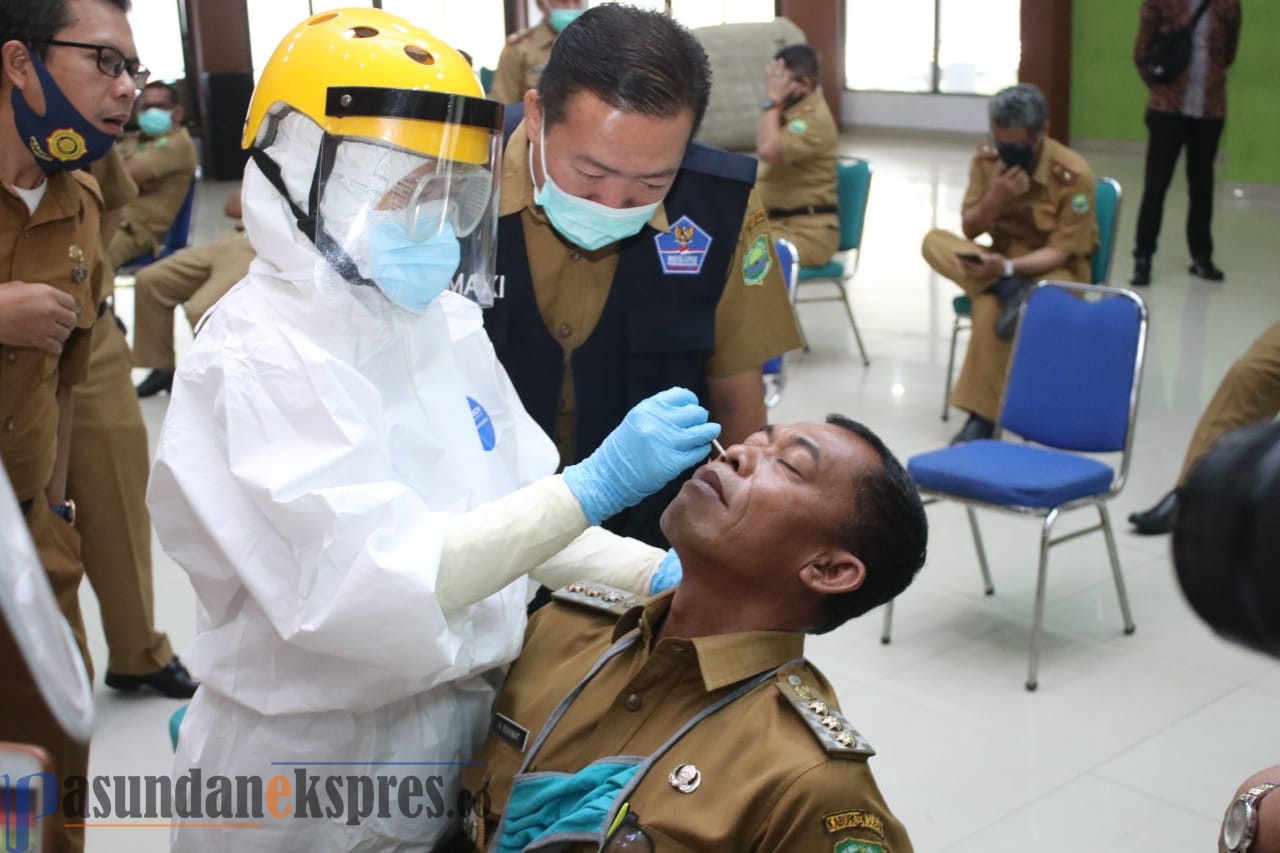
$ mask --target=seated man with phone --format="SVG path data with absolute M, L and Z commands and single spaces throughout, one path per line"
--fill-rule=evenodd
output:
M 1088 163 L 1080 155 L 1048 136 L 1047 106 L 1041 90 L 1027 83 L 1000 90 L 989 103 L 990 140 L 981 144 L 971 163 L 969 183 L 962 206 L 963 237 L 937 228 L 925 236 L 921 252 L 936 272 L 957 283 L 972 299 L 973 330 L 970 342 L 950 403 L 971 415 L 952 443 L 992 437 L 1021 305 L 1034 282 L 1044 279 L 1089 282 L 1091 275 L 1091 254 L 1098 245 L 1098 230 L 1094 213 L 1095 183 Z M 990 248 L 971 241 L 983 234 L 991 235 Z

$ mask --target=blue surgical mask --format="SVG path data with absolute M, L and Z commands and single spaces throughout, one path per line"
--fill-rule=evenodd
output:
M 388 218 L 372 222 L 368 235 L 371 257 L 371 277 L 390 301 L 411 312 L 419 314 L 425 311 L 432 301 L 447 288 L 456 273 L 461 257 L 461 247 L 451 225 L 445 222 L 439 232 L 420 241 L 410 237 L 400 217 Z
M 40 168 L 47 174 L 80 168 L 106 155 L 115 141 L 115 137 L 100 130 L 74 107 L 54 80 L 52 75 L 34 50 L 29 50 L 29 55 L 43 91 L 46 108 L 43 116 L 36 114 L 16 86 L 10 94 L 16 128 L 25 146 L 33 153 Z
M 160 108 L 153 107 L 144 110 L 139 114 L 138 123 L 143 133 L 152 137 L 165 136 L 172 128 L 172 111 Z
M 592 251 L 637 234 L 650 219 L 661 201 L 632 208 L 613 208 L 570 194 L 558 186 L 551 177 L 546 165 L 545 123 L 540 131 L 540 157 L 544 179 L 543 186 L 535 191 L 535 202 L 543 209 L 554 228 L 569 241 L 588 251 Z M 530 149 L 530 170 L 532 175 L 532 150 Z
M 551 9 L 548 16 L 549 24 L 557 33 L 562 31 L 570 24 L 583 14 L 584 9 Z

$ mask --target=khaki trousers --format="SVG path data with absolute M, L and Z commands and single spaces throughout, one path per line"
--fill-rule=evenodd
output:
M 107 672 L 123 675 L 141 675 L 161 670 L 173 655 L 167 636 L 154 630 L 150 518 L 144 501 L 149 471 L 147 432 L 130 374 L 131 357 L 126 341 L 109 310 L 95 322 L 89 372 L 86 380 L 75 388 L 67 494 L 77 503 L 77 524 L 85 573 L 98 599 L 109 653 Z
M 1262 333 L 1228 371 L 1202 415 L 1193 434 L 1177 484 L 1183 483 L 1196 463 L 1224 434 L 1238 427 L 1274 418 L 1280 411 L 1280 321 Z
M 135 294 L 134 365 L 153 369 L 170 370 L 175 368 L 173 310 L 181 304 L 193 329 L 208 309 L 247 274 L 248 268 L 255 254 L 247 236 L 243 231 L 230 231 L 213 244 L 185 249 L 139 270 L 136 276 Z
M 89 745 L 75 742 L 61 728 L 39 691 L 33 676 L 11 632 L 24 630 L 22 625 L 10 625 L 0 618 L 0 688 L 4 693 L 4 701 L 0 703 L 0 740 L 38 745 L 50 755 L 59 783 L 69 776 L 88 776 Z M 45 495 L 35 496 L 27 518 L 28 528 L 60 609 L 69 624 L 91 678 L 92 670 L 78 598 L 78 590 L 83 571 L 78 552 L 79 542 L 75 529 L 49 510 Z M 49 849 L 58 853 L 84 850 L 84 828 L 67 828 L 59 815 L 48 818 L 51 835 Z
M 822 266 L 830 261 L 838 248 L 840 235 L 838 224 L 831 215 L 792 217 L 779 220 L 770 220 L 769 225 L 772 236 L 785 238 L 794 244 L 798 251 L 800 265 L 808 267 Z
M 107 246 L 103 260 L 107 270 L 116 270 L 127 262 L 143 254 L 153 251 L 157 243 L 156 238 L 142 226 L 124 222 L 118 227 Z
M 992 421 L 997 420 L 1012 351 L 1012 342 L 1002 341 L 996 337 L 994 328 L 1001 311 L 999 300 L 987 291 L 995 282 L 995 278 L 974 279 L 967 276 L 956 253 L 987 252 L 991 250 L 950 232 L 936 229 L 925 235 L 922 246 L 923 257 L 936 272 L 960 286 L 972 300 L 972 331 L 961 369 L 954 386 L 950 402 L 954 406 Z M 1072 270 L 1060 268 L 1039 275 L 1036 279 L 1077 280 Z

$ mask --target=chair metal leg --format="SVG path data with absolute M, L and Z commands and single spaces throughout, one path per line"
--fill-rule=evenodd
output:
M 1047 566 L 1053 525 L 1058 515 L 1058 510 L 1054 509 L 1044 518 L 1040 546 L 1038 573 L 1033 622 L 1030 644 L 1028 675 L 1026 686 L 1027 691 L 1035 691 L 1038 685 L 1038 669 L 1040 653 L 1047 574 Z
M 945 379 L 945 384 L 941 418 L 944 422 L 949 420 L 949 400 L 953 382 L 954 366 L 958 337 L 960 330 L 960 319 L 958 315 L 953 318 L 953 325 L 950 343 L 949 356 Z
M 1132 619 L 1127 593 L 1119 563 L 1118 555 L 1108 511 L 1104 502 L 1099 502 L 1097 506 L 1110 560 L 1123 620 L 1124 634 L 1129 635 L 1134 633 L 1136 627 Z
M 971 506 L 965 506 L 966 512 L 974 541 L 984 582 L 984 593 L 989 596 L 995 593 L 983 542 L 977 520 L 975 509 Z
M 844 307 L 856 340 L 864 366 L 869 366 L 869 359 L 848 299 L 848 294 L 843 281 L 838 283 L 839 288 L 842 296 L 841 301 Z
M 894 601 L 890 600 L 884 607 L 884 613 L 881 642 L 886 645 L 890 644 L 894 605 Z

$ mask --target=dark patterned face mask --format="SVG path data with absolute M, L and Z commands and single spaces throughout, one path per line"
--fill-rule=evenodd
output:
M 115 141 L 115 137 L 98 129 L 74 107 L 54 80 L 52 75 L 33 49 L 27 49 L 43 91 L 46 108 L 43 116 L 36 114 L 16 87 L 12 90 L 11 99 L 17 130 L 23 141 L 35 157 L 40 168 L 47 174 L 80 168 L 106 155 Z

